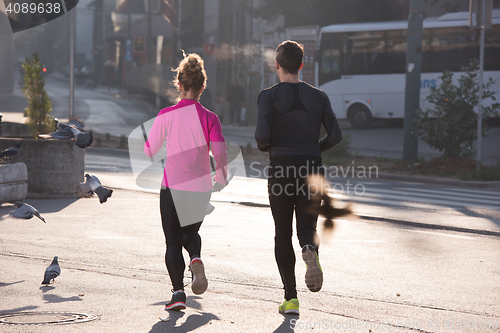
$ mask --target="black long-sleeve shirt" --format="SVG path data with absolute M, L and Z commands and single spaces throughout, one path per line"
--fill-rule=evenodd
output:
M 321 157 L 321 152 L 331 148 L 341 141 L 342 135 L 328 97 L 325 92 L 304 82 L 294 83 L 282 82 L 262 91 L 258 97 L 258 116 L 255 137 L 259 150 L 264 151 L 270 151 L 270 158 L 289 156 L 295 156 L 300 155 Z M 319 140 L 321 124 L 325 127 L 327 135 Z

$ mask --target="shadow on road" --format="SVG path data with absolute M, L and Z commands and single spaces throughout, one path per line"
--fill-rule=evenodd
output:
M 193 308 L 197 310 L 202 310 L 202 305 L 196 300 L 201 299 L 202 299 L 202 297 L 196 296 L 189 296 L 187 297 L 186 306 Z
M 18 281 L 9 283 L 0 282 L 0 287 L 3 287 L 15 284 L 22 283 L 26 280 L 20 280 L 22 281 Z
M 54 289 L 56 288 L 54 286 L 44 285 L 39 288 L 43 293 L 45 293 Z
M 161 321 L 155 324 L 149 332 L 150 333 L 160 333 L 173 331 L 178 332 L 190 332 L 195 330 L 207 324 L 212 320 L 220 320 L 217 316 L 211 313 L 206 313 L 202 312 L 189 315 L 183 323 L 177 326 L 176 325 L 178 320 L 183 317 L 186 313 L 179 311 L 168 311 L 169 321 Z
M 44 294 L 43 297 L 46 303 L 58 303 L 67 302 L 78 301 L 82 301 L 82 299 L 81 298 L 77 296 L 67 297 L 62 297 L 58 295 L 50 294 Z
M 23 306 L 25 307 L 16 308 L 5 310 L 0 310 L 0 314 L 15 313 L 25 311 L 33 310 L 38 308 L 38 306 Z
M 69 199 L 31 199 L 23 200 L 23 202 L 31 205 L 37 209 L 43 217 L 43 213 L 53 213 L 58 212 L 69 206 L 80 199 L 78 198 L 73 198 Z M 18 208 L 10 203 L 4 203 L 0 205 L 0 220 L 4 219 L 9 217 L 9 213 Z
M 474 217 L 487 219 L 491 221 L 493 223 L 500 227 L 500 216 L 497 210 L 489 210 L 481 209 L 481 211 L 468 208 L 469 207 L 464 207 L 459 210 L 457 210 L 458 212 L 470 217 Z
M 283 318 L 284 316 L 283 323 L 272 332 L 274 333 L 281 333 L 294 332 L 293 326 L 291 321 L 294 319 L 297 320 L 299 319 L 299 315 L 293 315 L 287 314 L 289 315 L 282 314 Z

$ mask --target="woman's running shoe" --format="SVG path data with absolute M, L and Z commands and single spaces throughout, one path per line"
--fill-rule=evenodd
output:
M 297 298 L 293 298 L 288 301 L 286 299 L 279 307 L 279 312 L 281 313 L 299 315 L 299 302 Z
M 165 305 L 165 310 L 182 310 L 186 308 L 185 301 L 186 303 L 186 295 L 183 291 L 179 291 L 179 292 L 174 293 L 170 302 Z
M 321 289 L 323 281 L 323 273 L 321 267 L 319 263 L 319 259 L 317 253 L 315 249 L 312 245 L 305 245 L 302 249 L 302 257 L 306 264 L 305 282 L 310 291 L 317 292 Z
M 192 273 L 192 280 L 191 289 L 194 294 L 203 294 L 207 290 L 208 284 L 207 277 L 206 279 L 204 268 L 204 264 L 200 258 L 193 258 L 190 264 L 190 268 Z

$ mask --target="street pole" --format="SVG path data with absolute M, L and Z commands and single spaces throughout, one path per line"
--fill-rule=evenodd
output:
M 416 112 L 419 108 L 420 98 L 420 81 L 421 77 L 422 47 L 423 23 L 422 6 L 422 0 L 411 0 L 410 5 L 410 11 L 408 19 L 407 44 L 406 78 L 405 97 L 404 135 L 403 144 L 403 161 L 410 163 L 416 163 L 418 159 L 418 137 L 415 132 L 414 120 L 416 117 Z
M 70 90 L 69 95 L 69 118 L 71 119 L 74 115 L 74 63 L 75 41 L 75 14 L 76 8 L 74 7 L 70 12 L 70 63 L 69 86 Z
M 254 7 L 253 9 L 254 4 L 253 0 L 251 0 L 250 5 L 250 15 L 249 13 L 250 18 L 249 31 L 250 29 L 249 38 L 249 43 L 246 44 L 252 54 L 251 56 L 247 56 L 247 73 L 246 78 L 247 80 L 246 84 L 245 113 L 245 117 L 244 122 L 247 123 L 249 122 L 250 108 L 250 89 L 251 77 L 250 72 L 252 68 L 253 62 L 254 43 L 253 42 L 253 21 Z M 241 120 L 241 113 L 240 118 Z
M 482 107 L 483 85 L 484 54 L 485 29 L 486 21 L 486 1 L 481 1 L 481 18 L 482 18 L 480 34 L 480 53 L 479 74 L 478 107 L 478 126 L 477 135 L 476 168 L 476 172 L 479 172 L 481 167 L 482 151 Z
M 151 10 L 152 1 L 148 0 L 148 19 L 147 24 L 148 22 L 147 29 L 147 53 L 148 63 L 152 63 L 153 61 L 152 46 L 152 9 Z
M 476 162 L 476 172 L 479 172 L 481 168 L 482 148 L 482 115 L 483 81 L 484 59 L 484 51 L 485 29 L 491 29 L 492 25 L 492 0 L 470 0 L 469 19 L 469 27 L 474 29 L 480 29 L 480 47 L 478 85 L 478 106 L 477 113 L 478 117 L 477 130 L 477 139 Z
M 481 167 L 482 151 L 482 107 L 483 85 L 483 79 L 484 57 L 484 48 L 485 32 L 485 28 L 483 24 L 480 33 L 480 57 L 479 72 L 478 109 L 477 113 L 478 113 L 477 139 L 477 143 L 476 160 L 477 160 L 476 167 L 476 172 L 479 172 Z M 485 3 L 483 2 L 482 10 L 483 12 L 483 18 L 485 11 Z

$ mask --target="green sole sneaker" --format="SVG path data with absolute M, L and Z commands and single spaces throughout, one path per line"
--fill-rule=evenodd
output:
M 299 315 L 299 302 L 297 298 L 294 298 L 288 301 L 286 299 L 279 307 L 279 312 L 282 313 L 286 314 Z
M 305 282 L 309 290 L 313 292 L 317 292 L 321 289 L 323 281 L 323 273 L 321 267 L 319 263 L 319 259 L 317 253 L 312 245 L 305 245 L 302 250 L 302 256 L 304 261 L 306 265 Z

